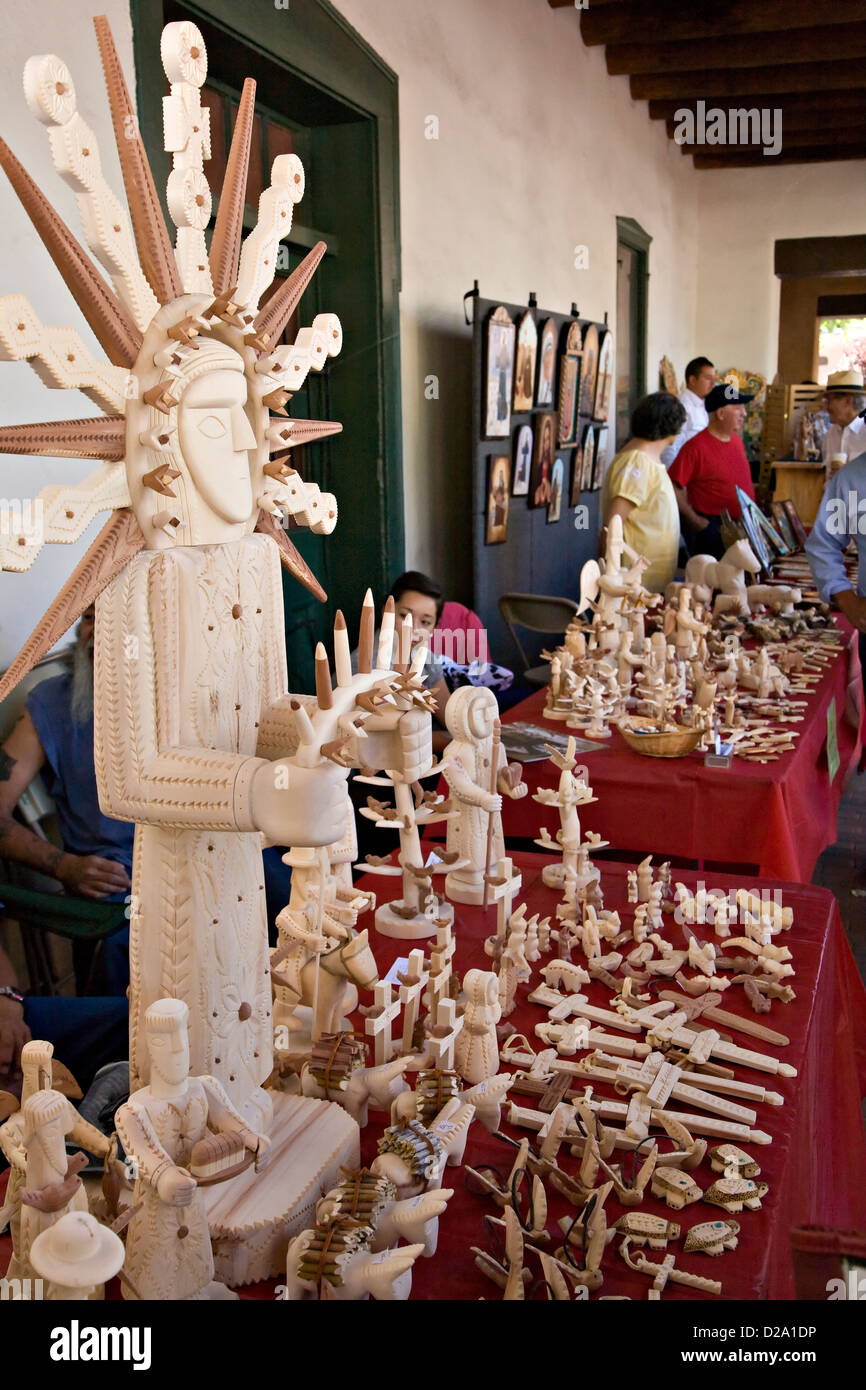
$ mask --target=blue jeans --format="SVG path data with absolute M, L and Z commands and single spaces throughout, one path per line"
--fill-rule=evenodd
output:
M 24 1019 L 34 1039 L 43 1039 L 52 1043 L 56 1057 L 70 1069 L 84 1092 L 88 1089 L 96 1072 L 102 1065 L 128 1058 L 128 1002 L 126 997 L 104 997 L 26 996 L 24 1003 Z

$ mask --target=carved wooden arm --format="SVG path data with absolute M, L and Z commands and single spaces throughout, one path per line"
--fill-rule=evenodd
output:
M 23 1173 L 26 1169 L 26 1150 L 23 1144 L 23 1117 L 19 1111 L 0 1128 L 0 1147 L 10 1166 L 18 1169 Z
M 248 1126 L 239 1112 L 235 1109 L 220 1082 L 215 1077 L 207 1075 L 199 1078 L 208 1103 L 208 1122 L 217 1132 L 237 1134 L 243 1141 L 246 1148 L 256 1155 L 263 1156 L 269 1145 L 269 1140 Z
M 147 1182 L 155 1189 L 162 1172 L 177 1166 L 160 1143 L 146 1112 L 132 1100 L 118 1108 L 115 1117 L 115 1128 L 127 1156 L 133 1158 L 137 1167 L 137 1176 Z
M 103 1158 L 107 1156 L 110 1150 L 110 1141 L 103 1133 L 80 1115 L 70 1106 L 75 1122 L 67 1132 L 69 1138 L 93 1154 Z
M 179 623 L 166 622 L 162 635 L 169 647 L 157 667 L 148 603 L 163 603 L 169 612 L 178 609 L 177 578 L 170 566 L 159 572 L 150 552 L 140 552 L 100 598 L 95 642 L 95 679 L 102 695 L 95 705 L 95 762 L 101 810 L 111 817 L 155 825 L 250 831 L 256 829 L 250 814 L 250 784 L 263 759 L 216 749 L 182 746 L 179 734 L 179 691 L 175 676 L 185 662 Z

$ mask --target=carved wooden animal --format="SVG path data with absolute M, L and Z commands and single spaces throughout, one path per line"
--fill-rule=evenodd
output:
M 400 1240 L 423 1246 L 422 1255 L 432 1258 L 437 1248 L 439 1218 L 446 1210 L 455 1190 L 438 1188 L 408 1199 L 398 1200 L 396 1187 L 390 1180 L 364 1169 L 349 1173 L 318 1202 L 316 1209 L 316 1225 L 323 1226 L 336 1222 L 350 1220 L 373 1227 L 374 1235 L 371 1247 L 374 1252 L 396 1246 Z
M 286 1284 L 277 1293 L 289 1301 L 325 1298 L 341 1302 L 370 1298 L 383 1301 L 405 1301 L 410 1295 L 414 1261 L 425 1251 L 420 1243 L 374 1253 L 372 1247 L 374 1236 L 372 1228 L 350 1223 L 336 1223 L 303 1231 L 290 1242 L 287 1253 Z
M 278 984 L 285 989 L 294 1005 L 316 1006 L 316 1016 L 319 1030 L 326 1033 L 338 1033 L 344 1019 L 353 1007 L 357 996 L 353 996 L 352 986 L 370 990 L 378 980 L 378 968 L 370 946 L 367 930 L 353 932 L 348 937 L 317 957 L 303 942 L 276 949 L 271 955 L 272 970 L 279 966 Z M 292 1018 L 281 1012 L 281 1017 L 292 1030 Z
M 367 1125 L 369 1109 L 390 1111 L 397 1097 L 409 1089 L 404 1074 L 413 1061 L 409 1056 L 396 1058 L 381 1066 L 355 1066 L 346 1077 L 344 1085 L 327 1084 L 322 1072 L 309 1063 L 304 1063 L 301 1072 L 301 1089 L 303 1095 L 319 1099 L 333 1100 L 344 1107 L 362 1129 Z

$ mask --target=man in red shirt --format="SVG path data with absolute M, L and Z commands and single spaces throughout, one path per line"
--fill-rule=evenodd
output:
M 724 509 L 736 520 L 741 512 L 736 493 L 737 485 L 753 499 L 754 493 L 750 469 L 740 433 L 746 414 L 746 406 L 754 397 L 741 394 L 735 385 L 718 383 L 704 401 L 709 417 L 708 427 L 687 441 L 672 464 L 669 475 L 675 489 L 687 546 L 691 554 L 711 554 L 720 559 L 723 552 L 721 537 L 721 513 Z

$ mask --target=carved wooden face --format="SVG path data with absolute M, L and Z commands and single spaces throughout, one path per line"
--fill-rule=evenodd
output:
M 50 1087 L 52 1083 L 52 1069 L 53 1047 L 50 1043 L 40 1040 L 34 1040 L 24 1045 L 21 1051 L 20 1062 L 23 1079 L 23 1093 L 27 1094 L 37 1091 L 42 1085 Z
M 190 1057 L 187 1027 L 180 1026 L 173 1029 L 147 1027 L 147 1042 L 152 1072 L 156 1073 L 162 1081 L 173 1086 L 180 1085 L 188 1078 L 190 1069 Z
M 216 370 L 195 380 L 186 390 L 178 410 L 178 437 L 180 449 L 195 486 L 205 502 L 219 517 L 232 524 L 249 519 L 253 504 L 249 451 L 256 448 L 256 439 L 244 408 L 247 400 L 247 383 L 243 373 L 227 370 Z
M 495 696 L 489 700 L 482 698 L 477 698 L 472 700 L 468 708 L 468 721 L 470 733 L 474 738 L 483 739 L 491 736 L 493 732 L 493 725 L 497 712 Z M 480 695 L 488 694 L 492 696 L 492 692 L 478 691 Z

